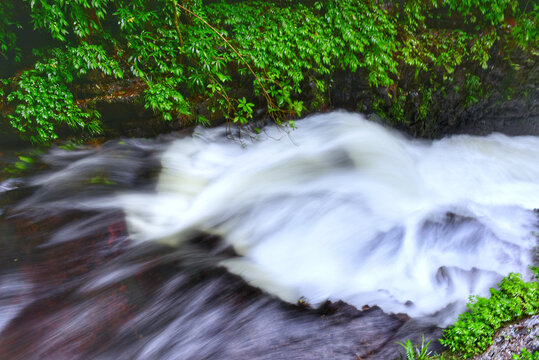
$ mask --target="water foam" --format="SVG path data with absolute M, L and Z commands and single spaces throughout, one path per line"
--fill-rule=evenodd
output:
M 412 316 L 432 315 L 443 310 L 435 320 L 441 325 L 449 324 L 471 294 L 484 294 L 503 276 L 511 272 L 526 273 L 536 241 L 537 219 L 531 210 L 539 205 L 539 137 L 509 137 L 497 134 L 486 137 L 456 136 L 433 142 L 411 140 L 357 115 L 337 112 L 297 121 L 297 129 L 288 133 L 270 126 L 256 139 L 230 141 L 225 135 L 225 129 L 200 129 L 194 136 L 175 141 L 161 158 L 163 167 L 156 193 L 123 195 L 121 199 L 126 211 L 131 234 L 137 239 L 179 244 L 193 232 L 202 231 L 220 234 L 241 256 L 222 262 L 231 271 L 289 302 L 295 302 L 303 295 L 313 304 L 328 300 L 343 300 L 357 306 L 378 305 L 388 312 L 405 312 Z

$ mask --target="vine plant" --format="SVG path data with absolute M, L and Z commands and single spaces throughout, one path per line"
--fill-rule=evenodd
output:
M 338 71 L 362 72 L 374 93 L 386 93 L 391 100 L 388 107 L 385 99 L 372 99 L 396 121 L 410 121 L 403 109 L 412 96 L 401 85 L 401 74 L 409 69 L 415 71 L 417 79 L 427 77 L 426 83 L 448 85 L 461 64 L 476 64 L 478 69 L 488 66 L 491 46 L 507 37 L 522 48 L 533 52 L 537 49 L 538 5 L 519 6 L 518 0 L 489 1 L 485 0 L 414 0 L 387 2 L 372 0 L 320 0 L 309 5 L 289 0 L 206 1 L 200 0 L 5 0 L 0 3 L 0 65 L 18 63 L 16 72 L 1 72 L 5 78 L 0 82 L 0 112 L 22 136 L 31 141 L 47 143 L 56 139 L 59 129 L 69 127 L 82 132 L 98 134 L 101 130 L 99 115 L 90 102 L 82 101 L 78 88 L 83 83 L 112 83 L 121 79 L 135 79 L 145 83 L 143 100 L 146 106 L 167 121 L 207 123 L 209 118 L 222 117 L 241 126 L 250 124 L 256 106 L 279 124 L 285 123 L 307 110 L 301 99 L 302 92 L 309 91 L 318 99 L 311 104 L 311 111 L 325 102 L 332 85 L 331 75 Z M 431 115 L 428 110 L 434 91 L 420 95 L 416 121 L 423 121 Z M 465 29 L 437 28 L 429 23 L 456 19 L 470 25 Z M 30 49 L 23 43 L 28 34 L 37 34 L 46 40 Z M 507 30 L 506 19 L 517 18 L 516 25 Z M 467 78 L 476 82 L 475 73 Z

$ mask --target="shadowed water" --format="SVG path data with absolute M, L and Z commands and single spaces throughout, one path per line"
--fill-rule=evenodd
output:
M 439 328 L 452 322 L 470 294 L 482 294 L 511 271 L 526 273 L 536 241 L 537 219 L 532 210 L 539 202 L 539 138 L 494 135 L 484 138 L 459 136 L 432 142 L 411 141 L 353 114 L 333 113 L 297 121 L 298 129 L 289 132 L 269 127 L 257 138 L 229 140 L 224 129 L 198 129 L 189 137 L 168 136 L 157 140 L 112 141 L 100 147 L 68 152 L 55 149 L 41 159 L 47 168 L 32 176 L 0 183 L 0 224 L 2 260 L 0 267 L 0 354 L 7 359 L 304 359 L 390 359 L 399 354 L 398 341 L 440 336 Z

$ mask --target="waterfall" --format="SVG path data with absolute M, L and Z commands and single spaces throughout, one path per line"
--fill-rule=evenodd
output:
M 37 170 L 22 178 L 0 181 L 0 355 L 7 360 L 48 359 L 95 360 L 259 359 L 393 359 L 402 349 L 396 342 L 439 339 L 442 329 L 463 311 L 470 295 L 488 295 L 488 289 L 511 272 L 520 272 L 527 281 L 537 248 L 539 189 L 539 137 L 510 137 L 498 134 L 482 137 L 458 135 L 434 141 L 412 139 L 355 114 L 335 112 L 298 120 L 296 129 L 266 126 L 260 134 L 230 135 L 228 128 L 196 128 L 191 135 L 172 134 L 153 139 L 122 139 L 69 151 L 54 148 L 35 160 Z M 439 351 L 441 346 L 433 340 L 430 350 Z
M 180 247 L 197 232 L 217 234 L 238 255 L 221 261 L 221 265 L 254 285 L 283 300 L 294 304 L 302 297 L 314 306 L 329 300 L 342 300 L 357 307 L 378 305 L 387 313 L 405 313 L 413 317 L 427 316 L 440 327 L 450 324 L 472 294 L 484 295 L 503 277 L 514 271 L 530 277 L 528 266 L 533 263 L 533 250 L 536 245 L 537 218 L 532 209 L 539 206 L 539 139 L 535 137 L 510 137 L 499 134 L 482 137 L 459 135 L 433 141 L 413 140 L 353 113 L 336 112 L 309 117 L 296 123 L 298 129 L 290 130 L 269 126 L 258 136 L 230 139 L 225 128 L 197 129 L 192 136 L 173 141 L 161 157 L 162 168 L 155 191 L 118 194 L 126 215 L 130 236 L 139 241 L 155 241 Z

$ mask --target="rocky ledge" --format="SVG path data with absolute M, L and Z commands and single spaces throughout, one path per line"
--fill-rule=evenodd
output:
M 516 323 L 507 326 L 498 331 L 498 332 L 493 340 L 493 344 L 482 354 L 475 357 L 474 360 L 490 360 L 494 359 L 499 360 L 510 360 L 514 354 L 519 354 L 525 348 L 531 353 L 539 350 L 539 314 Z

